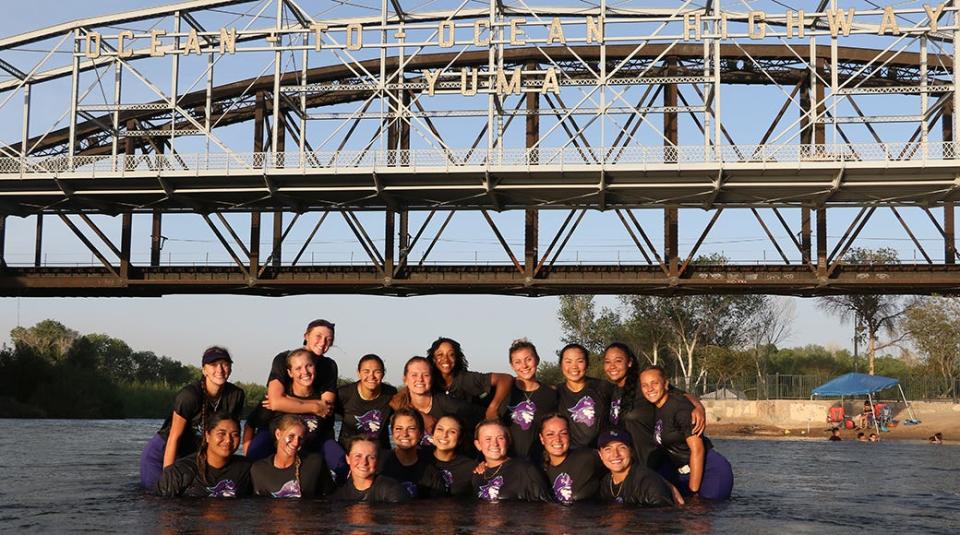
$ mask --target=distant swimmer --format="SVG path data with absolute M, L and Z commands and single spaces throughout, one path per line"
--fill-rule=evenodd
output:
M 234 455 L 240 441 L 240 432 L 239 421 L 228 415 L 216 414 L 207 419 L 202 447 L 196 454 L 180 458 L 171 466 L 165 468 L 157 485 L 157 495 L 169 497 L 179 496 L 192 497 L 231 498 L 251 495 L 250 463 L 245 457 Z
M 684 493 L 710 500 L 724 500 L 730 497 L 734 481 L 732 468 L 727 460 L 715 450 L 707 436 L 699 436 L 694 433 L 692 419 L 693 406 L 685 397 L 668 392 L 669 383 L 662 368 L 651 365 L 641 372 L 640 382 L 645 398 L 657 407 L 657 417 L 654 436 L 655 440 L 665 451 L 669 457 L 672 467 L 661 472 Z
M 831 430 L 831 436 L 827 439 L 830 441 L 842 441 L 842 438 L 840 434 L 840 429 L 837 427 L 833 427 Z
M 489 419 L 478 424 L 475 433 L 475 445 L 483 457 L 485 468 L 482 472 L 473 476 L 474 496 L 481 500 L 490 502 L 509 500 L 532 501 L 552 501 L 546 480 L 541 472 L 525 459 L 508 457 L 509 439 L 509 431 L 499 419 Z
M 472 476 L 478 464 L 476 460 L 459 453 L 458 450 L 463 439 L 463 423 L 454 415 L 447 415 L 440 418 L 435 424 L 432 440 L 434 446 L 432 462 L 439 472 L 447 494 L 454 496 L 466 496 L 471 494 L 472 488 Z
M 554 413 L 545 417 L 540 425 L 539 438 L 545 450 L 544 467 L 548 482 L 551 486 L 553 497 L 556 502 L 566 505 L 593 498 L 597 493 L 604 469 L 596 450 L 590 448 L 570 449 L 569 420 L 565 415 Z
M 143 488 L 151 491 L 155 489 L 163 469 L 173 465 L 177 458 L 196 452 L 201 444 L 203 430 L 209 418 L 216 414 L 224 414 L 239 420 L 245 401 L 245 392 L 228 381 L 232 370 L 232 358 L 227 350 L 218 346 L 212 346 L 204 351 L 201 361 L 201 378 L 180 389 L 175 398 L 171 415 L 165 420 L 157 434 L 146 444 L 140 459 L 140 481 Z
M 409 500 L 410 496 L 399 482 L 385 475 L 377 475 L 377 470 L 379 447 L 377 439 L 372 438 L 365 435 L 355 435 L 349 442 L 346 460 L 350 470 L 346 483 L 335 491 L 331 498 L 337 500 L 359 502 L 384 503 L 397 503 Z
M 392 414 L 390 402 L 398 389 L 383 383 L 385 368 L 382 358 L 375 354 L 367 354 L 360 358 L 357 367 L 358 381 L 340 387 L 337 392 L 335 411 L 342 419 L 338 440 L 341 446 L 345 449 L 351 437 L 360 434 L 373 435 L 379 439 L 381 448 L 386 449 L 390 448 L 388 423 Z
M 513 342 L 508 351 L 510 365 L 515 374 L 508 401 L 506 415 L 511 436 L 512 455 L 539 461 L 542 457 L 543 448 L 537 436 L 543 416 L 557 411 L 557 393 L 553 387 L 542 383 L 536 376 L 540 358 L 534 345 L 524 338 Z
M 943 437 L 941 432 L 937 432 L 928 439 L 930 444 L 942 445 L 943 441 Z
M 411 408 L 400 408 L 393 415 L 390 423 L 394 445 L 393 449 L 382 453 L 378 461 L 378 472 L 399 481 L 411 498 L 423 498 L 445 496 L 447 492 L 440 473 L 434 465 L 429 452 L 419 449 L 423 432 L 423 419 L 419 412 Z
M 612 429 L 602 434 L 598 440 L 598 450 L 604 466 L 609 470 L 600 483 L 600 499 L 607 502 L 646 506 L 670 506 L 676 504 L 669 483 L 662 477 L 645 466 L 632 463 L 633 450 L 630 435 L 624 431 Z
M 607 425 L 610 397 L 612 393 L 612 384 L 586 375 L 589 364 L 589 353 L 582 345 L 573 343 L 564 347 L 560 353 L 560 365 L 565 381 L 557 386 L 559 410 L 570 418 L 570 439 L 572 448 L 595 447 L 597 437 Z
M 255 495 L 278 498 L 310 498 L 332 493 L 334 489 L 334 483 L 322 455 L 316 453 L 301 455 L 301 449 L 308 429 L 299 415 L 284 415 L 276 425 L 274 433 L 276 440 L 276 454 L 253 463 L 251 470 L 251 478 Z

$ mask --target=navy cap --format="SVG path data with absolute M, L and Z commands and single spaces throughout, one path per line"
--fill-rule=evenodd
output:
M 229 353 L 226 349 L 214 346 L 206 349 L 202 357 L 202 366 L 220 360 L 225 360 L 230 363 L 232 363 L 232 359 Z
M 633 444 L 631 435 L 625 431 L 616 429 L 611 429 L 601 434 L 598 439 L 598 448 L 602 448 L 612 442 L 620 442 L 632 448 Z

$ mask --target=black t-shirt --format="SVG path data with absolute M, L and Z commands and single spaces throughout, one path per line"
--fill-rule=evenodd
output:
M 471 431 L 482 418 L 482 412 L 475 406 L 463 401 L 451 397 L 444 394 L 434 393 L 432 396 L 432 402 L 431 407 L 427 414 L 434 419 L 434 422 L 447 415 L 455 415 L 460 418 L 464 425 L 464 429 Z M 472 440 L 463 440 L 459 451 L 466 453 L 472 453 Z M 432 443 L 430 440 L 432 434 L 425 431 L 420 443 L 424 447 L 431 447 Z
M 267 457 L 254 463 L 250 470 L 254 494 L 258 496 L 264 496 L 278 498 L 312 498 L 317 496 L 330 494 L 335 488 L 328 468 L 321 454 L 310 454 L 301 458 L 298 481 L 295 463 L 286 469 L 279 469 L 274 466 L 274 456 Z
M 611 389 L 612 384 L 587 376 L 585 386 L 578 392 L 572 392 L 567 386 L 565 382 L 557 386 L 559 411 L 567 415 L 571 419 L 570 434 L 570 448 L 595 447 L 597 438 L 601 431 L 607 427 L 607 422 Z
M 654 440 L 665 450 L 675 467 L 680 467 L 689 464 L 690 452 L 686 439 L 694 434 L 691 414 L 694 406 L 684 396 L 675 394 L 668 394 L 667 399 L 663 406 L 656 409 L 656 422 L 654 428 Z M 712 444 L 704 434 L 703 439 L 705 451 L 712 448 Z
M 453 375 L 451 385 L 445 385 L 442 377 L 434 379 L 438 382 L 439 390 L 452 398 L 473 403 L 488 393 L 491 387 L 491 374 L 471 371 L 462 371 Z
M 331 358 L 324 356 L 318 356 L 314 355 L 314 360 L 316 368 L 313 386 L 313 390 L 319 394 L 326 392 L 337 393 L 338 367 L 335 361 Z M 268 385 L 271 380 L 278 380 L 283 384 L 285 392 L 290 392 L 292 380 L 287 371 L 286 358 L 290 352 L 286 351 L 276 355 L 272 363 L 271 370 L 267 382 Z
M 252 490 L 250 474 L 250 463 L 246 458 L 239 456 L 231 456 L 224 467 L 219 469 L 207 466 L 203 478 L 199 477 L 200 473 L 195 455 L 189 455 L 179 459 L 172 465 L 164 469 L 157 486 L 157 494 L 166 497 L 182 496 L 189 497 L 203 497 L 230 498 L 250 495 Z
M 473 472 L 479 462 L 462 455 L 457 455 L 450 461 L 441 461 L 432 456 L 432 462 L 439 472 L 447 494 L 454 496 L 464 496 L 472 494 L 472 482 Z
M 605 474 L 600 483 L 599 496 L 602 501 L 645 506 L 670 506 L 674 505 L 672 494 L 665 480 L 650 469 L 644 466 L 633 465 L 624 481 L 619 486 L 613 483 L 611 474 Z
M 314 414 L 294 414 L 302 420 L 306 429 L 303 444 L 303 450 L 307 452 L 316 452 L 321 450 L 323 442 L 334 437 L 334 417 L 321 418 Z M 273 433 L 276 429 L 279 422 L 287 413 L 274 411 L 264 408 L 260 405 L 253 410 L 247 419 L 247 425 L 251 426 L 259 432 L 268 432 Z M 304 400 L 317 400 L 321 398 L 322 393 L 316 393 L 306 396 L 298 396 L 289 391 L 285 394 L 292 398 Z
M 568 452 L 567 456 L 562 463 L 556 466 L 545 463 L 545 470 L 548 482 L 551 486 L 554 500 L 563 504 L 568 505 L 576 501 L 588 500 L 594 497 L 597 493 L 600 480 L 605 471 L 596 449 L 575 449 Z
M 334 500 L 360 502 L 383 503 L 400 503 L 411 499 L 401 484 L 388 476 L 378 475 L 368 489 L 361 491 L 354 486 L 352 479 L 348 478 L 345 484 L 337 489 L 330 497 Z
M 658 467 L 663 461 L 663 455 L 657 453 L 658 445 L 654 438 L 654 430 L 656 422 L 656 406 L 645 399 L 642 394 L 641 390 L 637 387 L 632 409 L 620 411 L 620 425 L 630 434 L 634 444 L 634 454 L 639 463 L 652 468 Z M 668 392 L 683 397 L 684 392 L 670 385 Z M 621 399 L 621 406 L 625 405 Z M 616 394 L 622 397 L 622 393 Z
M 553 388 L 541 383 L 538 389 L 531 392 L 524 392 L 514 383 L 511 389 L 505 420 L 511 434 L 511 450 L 513 455 L 519 457 L 530 458 L 543 449 L 539 441 L 538 434 L 540 424 L 544 416 L 557 410 L 557 393 Z
M 203 430 L 203 412 L 208 418 L 215 414 L 226 414 L 239 421 L 245 402 L 245 392 L 233 384 L 228 382 L 224 384 L 218 398 L 208 398 L 203 390 L 202 379 L 191 383 L 182 388 L 177 394 L 174 401 L 173 411 L 187 421 L 187 427 L 178 441 L 177 455 L 181 456 L 196 452 L 200 444 Z M 164 439 L 168 438 L 172 423 L 172 414 L 166 418 L 159 432 Z
M 542 471 L 533 466 L 528 460 L 518 459 L 509 459 L 498 467 L 486 469 L 482 475 L 476 473 L 472 476 L 474 496 L 484 501 L 500 501 L 509 500 L 532 501 L 551 501 L 548 485 Z
M 381 448 L 386 449 L 390 447 L 388 422 L 393 411 L 389 405 L 391 399 L 397 391 L 392 385 L 382 384 L 379 396 L 372 400 L 363 400 L 358 391 L 358 382 L 340 387 L 337 391 L 337 396 L 335 412 L 342 417 L 339 441 L 345 450 L 350 438 L 358 434 L 373 435 L 379 438 Z
M 396 456 L 395 451 L 389 450 L 381 452 L 378 462 L 377 473 L 392 478 L 400 483 L 411 498 L 420 498 L 437 497 L 446 495 L 446 488 L 441 474 L 431 461 L 432 457 L 429 453 L 421 451 L 418 455 L 417 462 L 409 466 L 403 465 Z

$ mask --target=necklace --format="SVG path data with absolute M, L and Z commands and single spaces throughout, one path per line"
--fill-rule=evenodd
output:
M 488 481 L 496 477 L 500 472 L 503 467 L 506 463 L 506 461 L 499 465 L 493 473 L 489 476 L 486 475 L 486 471 L 484 472 L 483 477 L 485 481 Z
M 619 501 L 623 489 L 623 485 L 625 481 L 625 479 L 618 484 L 614 484 L 612 475 L 611 474 L 610 485 L 610 491 L 615 500 Z

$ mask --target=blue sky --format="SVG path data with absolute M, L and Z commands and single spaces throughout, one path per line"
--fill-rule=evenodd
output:
M 442 335 L 460 339 L 475 370 L 508 371 L 506 349 L 513 339 L 525 336 L 538 345 L 542 355 L 551 355 L 562 345 L 556 312 L 559 299 L 488 296 L 440 296 L 405 298 L 358 296 L 316 295 L 279 298 L 228 296 L 176 296 L 148 299 L 124 298 L 0 298 L 0 333 L 5 341 L 10 328 L 52 318 L 82 332 L 102 332 L 125 340 L 136 349 L 149 350 L 195 364 L 204 347 L 213 344 L 226 345 L 235 355 L 235 379 L 260 382 L 266 378 L 270 358 L 279 351 L 297 346 L 305 323 L 322 316 L 338 323 L 337 344 L 330 354 L 340 361 L 342 375 L 348 375 L 360 354 L 375 352 L 386 358 L 389 380 L 397 381 L 402 363 L 410 356 L 422 353 L 434 338 Z M 37 0 L 27 3 L 9 3 L 0 22 L 0 35 L 7 36 L 83 17 L 160 4 L 144 0 L 65 2 L 61 0 Z M 748 213 L 725 213 L 701 252 L 719 252 L 742 261 L 773 258 L 776 254 L 764 237 Z M 786 345 L 820 344 L 849 347 L 852 328 L 818 310 L 813 299 L 795 299 L 796 318 Z M 635 254 L 622 228 L 611 228 L 609 215 L 591 214 L 569 246 L 569 259 L 612 258 L 614 254 Z M 463 261 L 497 254 L 499 246 L 475 214 L 460 216 L 450 230 L 455 237 L 444 243 L 443 258 Z M 171 223 L 164 231 L 172 237 L 169 253 L 202 259 L 203 255 L 225 256 L 211 237 L 190 234 L 200 227 Z M 903 258 L 909 260 L 912 247 L 890 215 L 882 215 L 864 231 L 862 246 L 892 245 L 900 250 Z M 783 100 L 760 89 L 741 87 L 735 94 L 725 93 L 725 114 L 750 114 L 760 101 L 776 110 Z M 33 220 L 8 219 L 7 260 L 32 259 Z M 71 262 L 71 255 L 90 258 L 88 253 L 61 229 L 51 226 L 45 249 Z M 340 261 L 359 250 L 346 244 L 346 230 L 341 226 L 332 228 L 327 248 Z M 684 212 L 682 216 L 691 223 L 682 227 L 681 244 L 691 244 L 710 215 L 702 212 Z M 838 210 L 830 234 L 836 238 L 853 216 L 853 212 Z M 928 240 L 935 256 L 943 255 L 928 224 L 915 230 L 921 239 Z M 0 128 L 3 141 L 19 140 L 19 132 Z M 558 214 L 545 215 L 544 228 L 558 225 Z M 615 305 L 614 297 L 600 297 L 599 304 Z M 135 224 L 135 233 L 143 237 L 147 226 Z M 133 261 L 146 257 L 145 250 L 136 250 Z M 917 214 L 907 214 L 908 221 L 923 223 Z M 518 214 L 500 214 L 499 221 L 508 221 Z M 732 133 L 750 140 L 755 132 Z M 550 240 L 549 232 L 541 229 L 541 240 Z M 507 236 L 513 242 L 523 239 L 521 235 Z M 657 217 L 652 211 L 642 217 Z

